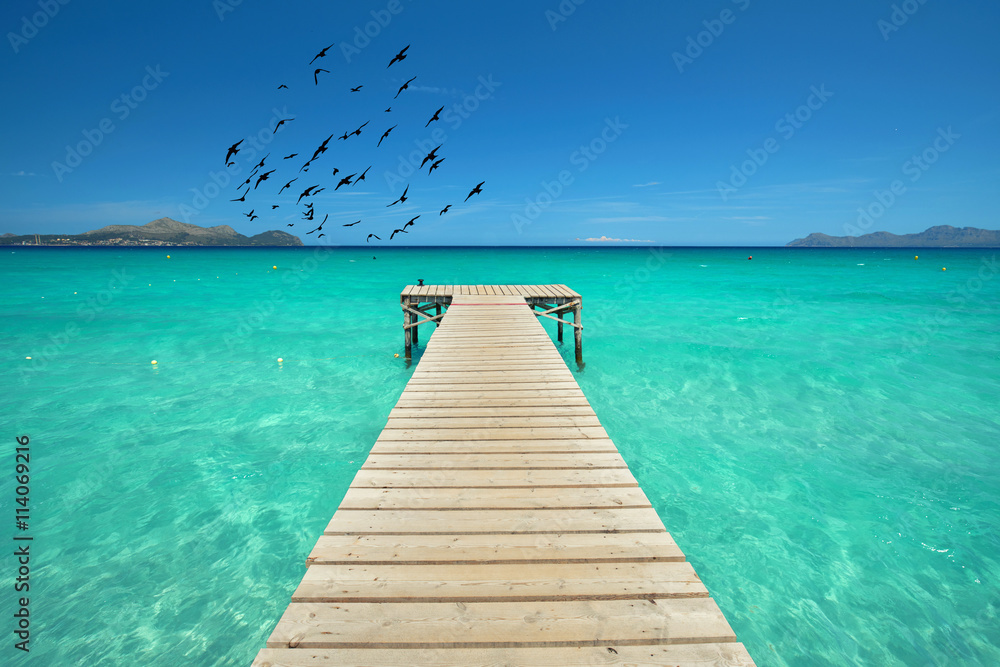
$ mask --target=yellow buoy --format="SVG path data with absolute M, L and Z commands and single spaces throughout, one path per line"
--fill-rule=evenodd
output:
M 24 357 L 28 360 L 33 359 L 31 358 L 33 357 L 29 356 Z
M 172 256 L 168 255 L 167 254 L 167 258 L 170 258 Z
M 940 270 L 945 271 L 946 271 L 946 268 L 945 267 L 941 267 L 943 268 Z
M 151 363 L 152 365 L 156 365 L 157 363 L 157 361 L 156 360 L 152 360 Z
M 398 352 L 397 354 L 396 352 L 394 355 L 395 358 L 398 358 L 399 356 Z
M 919 256 L 915 256 L 914 259 L 917 260 L 919 259 Z
M 277 266 L 276 268 L 276 265 L 275 265 L 271 268 L 276 270 Z
M 277 358 L 277 362 L 280 363 L 284 362 L 283 361 L 283 358 L 279 358 L 281 357 Z

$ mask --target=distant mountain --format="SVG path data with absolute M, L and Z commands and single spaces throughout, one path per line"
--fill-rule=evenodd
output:
M 141 226 L 123 225 L 112 225 L 77 235 L 39 235 L 37 240 L 46 245 L 187 245 L 210 246 L 303 246 L 302 241 L 297 237 L 281 231 L 272 230 L 250 237 L 240 234 L 228 225 L 223 225 L 207 228 L 166 218 L 161 218 Z M 0 245 L 19 245 L 25 243 L 35 245 L 36 235 L 17 236 L 6 234 L 0 237 Z
M 814 232 L 808 236 L 788 243 L 786 247 L 1000 247 L 1000 230 L 987 230 L 971 227 L 958 228 L 946 225 L 930 227 L 922 233 L 898 235 L 887 232 L 877 232 L 856 237 L 852 236 L 838 237 Z

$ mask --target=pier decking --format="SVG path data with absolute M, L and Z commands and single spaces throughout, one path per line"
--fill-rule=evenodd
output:
M 754 663 L 648 501 L 544 329 L 521 294 L 465 294 L 451 288 L 448 309 L 366 461 L 307 561 L 307 571 L 253 667 L 433 665 L 711 665 L 746 666 Z

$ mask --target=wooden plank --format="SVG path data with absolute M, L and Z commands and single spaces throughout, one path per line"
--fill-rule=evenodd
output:
M 414 667 L 442 667 L 448 665 L 461 665 L 465 667 L 593 667 L 597 665 L 643 667 L 665 666 L 674 667 L 752 667 L 754 663 L 741 642 L 644 646 L 607 645 L 578 647 L 506 648 L 424 648 L 402 649 L 371 648 L 349 649 L 261 649 L 251 667 L 398 667 L 405 664 Z
M 539 439 L 534 440 L 473 441 L 459 440 L 452 441 L 430 440 L 378 440 L 371 450 L 370 454 L 426 454 L 430 455 L 447 454 L 476 454 L 481 453 L 515 455 L 520 456 L 542 454 L 571 453 L 577 455 L 588 455 L 594 453 L 618 453 L 611 439 L 576 439 L 554 440 Z
M 292 602 L 339 603 L 390 601 L 395 602 L 512 602 L 578 600 L 622 600 L 708 597 L 708 592 L 688 562 L 645 562 L 641 563 L 552 563 L 529 564 L 370 565 L 366 564 L 336 565 L 311 565 L 292 596 Z
M 291 603 L 267 642 L 268 648 L 363 648 L 378 646 L 402 648 L 447 647 L 517 647 L 629 645 L 647 646 L 661 644 L 735 642 L 734 633 L 711 598 L 673 599 L 530 602 L 419 603 L 407 604 L 348 603 L 333 605 L 310 603 Z
M 470 392 L 459 392 L 445 393 L 428 391 L 422 392 L 403 393 L 396 405 L 398 409 L 443 408 L 469 408 L 473 407 L 537 409 L 542 410 L 549 408 L 555 410 L 562 407 L 590 406 L 582 392 L 561 392 L 563 396 L 531 396 L 541 392 L 526 392 L 529 396 L 521 396 L 519 392 L 494 392 L 484 393 L 476 397 L 470 397 Z M 498 394 L 511 394 L 505 397 Z M 434 398 L 435 394 L 441 397 Z
M 503 487 L 527 489 L 541 487 L 561 488 L 592 487 L 618 488 L 638 485 L 628 468 L 602 468 L 567 470 L 529 469 L 466 470 L 460 474 L 447 470 L 387 470 L 375 468 L 363 468 L 358 471 L 350 487 L 394 488 L 405 487 L 413 488 L 430 487 L 490 488 Z
M 686 559 L 668 532 L 658 533 L 599 533 L 507 535 L 500 536 L 490 535 L 321 535 L 306 561 L 306 565 L 319 564 L 450 564 L 619 562 L 680 562 Z
M 578 427 L 601 427 L 600 422 L 595 414 L 585 415 L 557 416 L 528 416 L 524 415 L 487 417 L 452 416 L 428 413 L 404 417 L 391 417 L 384 428 L 408 430 L 415 429 L 437 429 L 506 428 L 555 428 Z
M 560 470 L 610 468 L 627 468 L 625 462 L 617 452 L 595 453 L 582 457 L 574 453 L 558 453 L 534 454 L 529 457 L 517 454 L 495 454 L 491 452 L 480 452 L 467 454 L 383 454 L 372 452 L 362 467 L 369 469 L 438 469 L 461 470 L 518 469 L 556 469 Z M 420 440 L 423 438 L 412 438 L 388 436 L 383 432 L 379 442 L 394 441 L 404 441 L 410 439 Z
M 511 509 L 456 511 L 416 510 L 337 510 L 327 527 L 324 534 L 443 534 L 447 533 L 492 534 L 556 533 L 665 532 L 664 526 L 653 508 L 622 508 L 613 510 L 603 509 L 570 510 L 558 509 Z
M 609 437 L 603 427 L 573 426 L 572 427 L 548 427 L 462 428 L 425 428 L 385 429 L 380 437 L 381 440 L 513 440 L 536 439 L 557 439 L 561 438 L 572 439 L 598 438 L 605 439 Z
M 434 406 L 408 407 L 398 405 L 390 411 L 389 419 L 401 419 L 424 418 L 429 414 L 436 417 L 448 418 L 457 417 L 553 417 L 576 416 L 596 416 L 591 408 L 587 405 L 557 405 L 537 406 L 533 404 L 525 406 L 498 406 L 489 401 L 485 401 L 480 405 L 473 407 L 466 407 L 456 406 L 445 400 Z
M 427 488 L 421 489 L 399 488 L 380 489 L 351 487 L 340 504 L 340 510 L 429 509 L 443 509 L 466 511 L 473 509 L 538 509 L 542 508 L 587 509 L 645 508 L 652 506 L 642 490 L 637 487 L 611 489 L 603 488 L 585 488 L 563 489 L 544 488 L 530 489 L 491 488 L 487 489 L 451 488 Z

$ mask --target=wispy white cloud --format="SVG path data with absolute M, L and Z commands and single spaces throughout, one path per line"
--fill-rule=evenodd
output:
M 661 183 L 656 181 L 651 181 L 651 182 L 639 184 L 634 184 L 633 187 L 648 187 L 658 185 L 662 184 Z
M 651 215 L 645 216 L 627 216 L 611 217 L 591 218 L 586 221 L 588 223 L 631 223 L 654 222 L 679 222 L 692 220 L 692 218 L 683 218 Z
M 33 172 L 26 172 L 23 170 L 19 171 L 10 173 L 9 175 L 14 176 L 36 176 L 37 174 Z
M 603 243 L 607 242 L 620 243 L 653 243 L 653 240 L 624 239 L 616 238 L 611 238 L 602 235 L 601 237 L 594 237 L 582 239 L 578 238 L 576 239 L 577 241 L 594 242 L 599 242 Z

